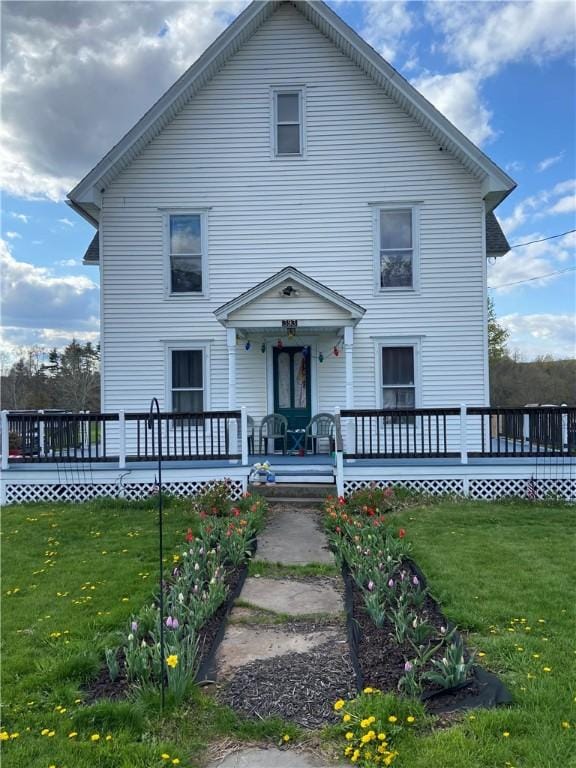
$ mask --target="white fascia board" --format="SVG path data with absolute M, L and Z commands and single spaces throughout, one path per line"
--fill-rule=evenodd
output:
M 153 128 L 155 123 L 163 117 L 209 67 L 221 56 L 225 58 L 230 54 L 234 41 L 261 12 L 265 19 L 274 11 L 278 3 L 264 0 L 254 0 L 218 37 L 197 60 L 163 95 L 104 157 L 70 192 L 66 197 L 77 202 L 93 202 L 90 198 L 93 189 L 101 191 L 99 187 L 102 179 L 112 168 L 116 162 Z

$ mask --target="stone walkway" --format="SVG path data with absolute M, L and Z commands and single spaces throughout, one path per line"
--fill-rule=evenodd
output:
M 317 727 L 331 718 L 333 700 L 353 689 L 353 674 L 348 654 L 341 580 L 337 577 L 315 576 L 299 576 L 297 567 L 307 564 L 335 564 L 328 548 L 318 509 L 283 503 L 271 506 L 268 523 L 258 540 L 257 561 L 288 566 L 294 570 L 281 578 L 251 577 L 246 580 L 238 602 L 232 611 L 217 657 L 218 698 L 249 717 L 279 716 L 308 727 Z M 208 768 L 328 768 L 327 764 L 295 750 L 251 748 L 230 755 L 223 760 L 211 764 Z

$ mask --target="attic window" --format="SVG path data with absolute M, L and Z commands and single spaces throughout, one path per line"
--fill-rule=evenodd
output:
M 276 90 L 274 94 L 274 139 L 275 153 L 276 157 L 295 156 L 302 156 L 303 140 L 303 119 L 302 90 Z

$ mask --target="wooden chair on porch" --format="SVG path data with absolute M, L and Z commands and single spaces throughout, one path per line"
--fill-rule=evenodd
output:
M 307 451 L 309 442 L 310 442 L 312 453 L 318 453 L 318 444 L 320 440 L 328 440 L 328 453 L 334 451 L 334 439 L 335 421 L 333 416 L 328 413 L 319 413 L 311 419 L 306 428 L 304 443 L 305 452 Z
M 261 454 L 266 452 L 267 440 L 273 440 L 275 445 L 276 440 L 282 440 L 282 453 L 286 455 L 287 449 L 287 438 L 288 422 L 286 417 L 280 414 L 273 413 L 264 417 L 261 423 L 260 430 L 259 450 Z

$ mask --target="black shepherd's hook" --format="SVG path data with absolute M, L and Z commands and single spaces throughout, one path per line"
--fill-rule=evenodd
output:
M 161 711 L 163 711 L 165 702 L 165 662 L 164 639 L 164 590 L 163 567 L 163 508 L 162 485 L 162 440 L 161 415 L 159 403 L 156 397 L 151 400 L 147 424 L 148 429 L 154 430 L 154 422 L 155 416 L 157 417 L 158 431 L 158 502 L 159 524 L 159 583 L 160 639 L 161 671 Z

